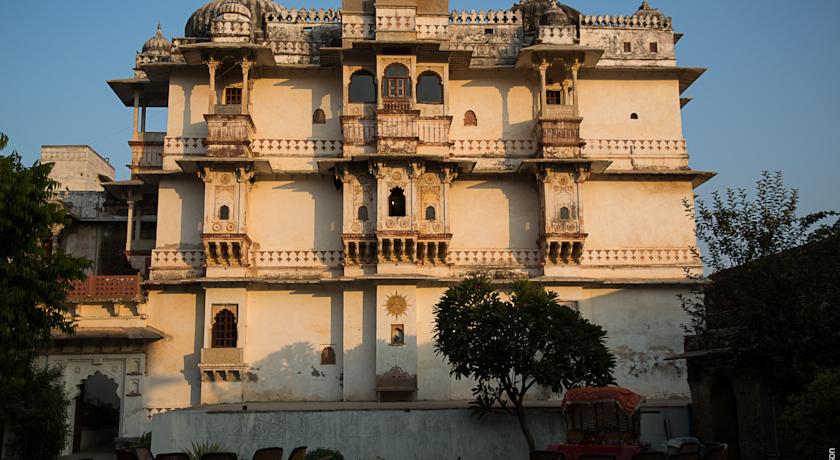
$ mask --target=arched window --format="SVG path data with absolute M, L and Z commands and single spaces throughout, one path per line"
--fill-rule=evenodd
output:
M 392 189 L 389 198 L 389 216 L 394 217 L 402 217 L 406 216 L 406 200 L 405 195 L 403 189 L 399 187 L 394 187 L 396 188 Z
M 429 221 L 434 221 L 436 218 L 436 211 L 434 207 L 432 206 L 428 206 L 425 211 L 425 219 Z
M 407 98 L 411 97 L 411 80 L 408 68 L 400 63 L 392 63 L 385 70 L 383 85 L 383 96 L 389 98 Z
M 638 114 L 636 113 L 632 113 L 630 117 L 631 120 L 638 120 L 639 118 Z
M 326 123 L 326 119 L 325 114 L 323 110 L 319 108 L 314 111 L 312 118 L 312 123 L 315 124 L 324 124 Z
M 357 219 L 360 221 L 364 222 L 368 221 L 369 218 L 368 213 L 368 209 L 367 207 L 363 205 L 358 208 Z
M 470 110 L 469 110 L 465 113 L 464 118 L 464 126 L 477 126 L 478 124 L 476 115 L 474 111 Z
M 226 308 L 215 315 L 212 327 L 212 348 L 235 348 L 237 344 L 237 324 L 235 314 Z
M 563 206 L 560 210 L 560 219 L 566 220 L 570 219 L 570 212 L 569 208 Z
M 230 208 L 226 205 L 222 205 L 219 210 L 219 219 L 222 220 L 229 220 L 230 218 Z
M 364 70 L 360 70 L 353 73 L 351 77 L 348 92 L 349 98 L 349 102 L 354 103 L 376 103 L 376 90 L 375 77 L 369 72 Z
M 417 92 L 417 103 L 438 104 L 443 104 L 443 89 L 441 76 L 431 71 L 425 71 L 418 77 Z
M 336 365 L 336 354 L 333 348 L 328 346 L 323 349 L 321 355 L 321 365 Z

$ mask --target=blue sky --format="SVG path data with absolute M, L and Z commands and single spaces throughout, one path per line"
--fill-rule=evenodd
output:
M 697 191 L 702 195 L 728 187 L 752 187 L 762 170 L 784 170 L 787 184 L 800 189 L 803 210 L 840 209 L 840 83 L 840 1 L 834 0 L 653 0 L 652 4 L 674 18 L 675 29 L 686 34 L 678 46 L 679 65 L 710 69 L 685 95 L 695 98 L 683 111 L 685 132 L 694 169 L 717 171 L 720 175 Z M 129 77 L 135 53 L 152 34 L 159 20 L 167 37 L 181 36 L 188 15 L 202 4 L 203 0 L 44 0 L 37 2 L 21 0 L 1 0 L 0 53 L 0 130 L 11 137 L 10 147 L 22 153 L 28 164 L 36 160 L 41 144 L 89 144 L 113 162 L 123 179 L 131 156 L 127 145 L 132 123 L 132 111 L 121 105 L 104 80 Z M 570 0 L 566 3 L 588 14 L 632 14 L 642 0 Z M 450 0 L 451 9 L 509 8 L 513 1 Z M 338 7 L 338 0 L 311 1 L 280 1 L 287 7 L 313 6 Z M 149 130 L 162 129 L 165 115 L 158 111 L 150 111 Z

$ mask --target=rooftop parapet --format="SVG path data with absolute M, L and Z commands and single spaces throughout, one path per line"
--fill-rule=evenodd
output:
M 596 16 L 592 15 L 588 16 L 584 15 L 580 16 L 580 27 L 627 28 L 664 29 L 669 30 L 672 28 L 672 18 L 663 16 L 653 15 L 637 15 L 628 16 L 612 16 L 608 15 L 604 16 L 600 15 Z
M 342 17 L 340 10 L 326 9 L 303 9 L 284 9 L 277 12 L 268 13 L 265 18 L 267 23 L 271 22 L 275 22 L 297 24 L 334 24 L 341 23 Z
M 521 11 L 503 10 L 482 10 L 478 11 L 474 10 L 468 11 L 464 10 L 460 11 L 455 10 L 450 13 L 449 22 L 452 25 L 516 25 L 521 26 L 523 22 Z

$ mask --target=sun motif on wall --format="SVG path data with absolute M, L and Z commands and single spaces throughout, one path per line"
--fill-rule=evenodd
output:
M 406 314 L 408 306 L 407 298 L 404 296 L 395 292 L 395 293 L 387 297 L 385 304 L 386 312 L 387 310 L 388 315 L 392 316 L 397 319 Z

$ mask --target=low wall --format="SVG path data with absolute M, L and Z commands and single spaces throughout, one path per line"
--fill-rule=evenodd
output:
M 200 409 L 176 411 L 156 415 L 153 420 L 153 450 L 155 454 L 180 451 L 191 446 L 192 442 L 213 441 L 249 460 L 258 448 L 277 446 L 289 451 L 296 446 L 306 445 L 311 450 L 321 447 L 338 448 L 348 460 L 447 460 L 528 459 L 527 446 L 515 417 L 495 413 L 477 421 L 468 409 L 417 410 L 413 409 L 385 410 L 279 411 L 257 412 L 253 411 L 221 412 Z M 565 426 L 562 414 L 554 410 L 528 409 L 528 421 L 539 448 L 565 439 Z

